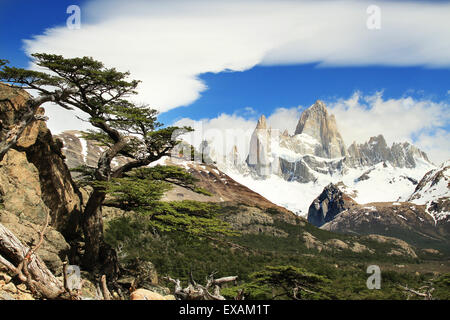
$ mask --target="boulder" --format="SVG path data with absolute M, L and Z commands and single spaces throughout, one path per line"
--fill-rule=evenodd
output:
M 149 290 L 143 289 L 137 289 L 130 294 L 130 300 L 175 300 L 175 297 L 172 295 L 164 295 L 164 296 L 158 293 Z

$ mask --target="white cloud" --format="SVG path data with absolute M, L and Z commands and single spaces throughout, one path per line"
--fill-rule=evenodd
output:
M 184 136 L 184 140 L 190 143 L 197 148 L 204 139 L 212 143 L 216 155 L 221 156 L 227 156 L 234 146 L 236 146 L 243 161 L 247 154 L 248 154 L 249 142 L 256 125 L 256 119 L 246 119 L 236 114 L 230 115 L 224 113 L 213 119 L 194 120 L 187 118 L 182 119 L 173 124 L 176 126 L 191 126 L 195 131 Z
M 433 161 L 438 165 L 447 160 L 450 160 L 450 148 L 449 144 L 450 138 L 450 132 L 442 129 L 439 129 L 432 133 L 423 133 L 419 135 L 415 144 L 418 146 L 429 155 L 432 161 Z
M 338 127 L 347 145 L 353 142 L 362 143 L 367 141 L 369 137 L 383 134 L 388 144 L 406 141 L 413 143 L 427 153 L 433 162 L 439 163 L 450 158 L 449 131 L 445 128 L 450 126 L 450 106 L 443 102 L 438 103 L 428 100 L 416 100 L 411 97 L 406 97 L 398 99 L 383 99 L 382 92 L 371 96 L 364 96 L 357 91 L 350 99 L 341 99 L 327 104 L 330 110 L 336 117 Z
M 365 96 L 357 92 L 347 99 L 339 99 L 327 102 L 328 111 L 335 115 L 338 128 L 348 148 L 353 141 L 360 143 L 368 141 L 370 137 L 383 134 L 388 144 L 407 141 L 417 146 L 428 154 L 430 160 L 438 164 L 450 158 L 450 133 L 447 129 L 450 125 L 450 106 L 443 102 L 439 103 L 427 100 L 416 100 L 411 97 L 406 97 L 398 99 L 384 99 L 381 92 L 370 96 Z M 235 115 L 222 114 L 218 117 L 196 121 L 189 119 L 181 119 L 175 125 L 189 125 L 195 127 L 199 135 L 201 131 L 205 135 L 194 140 L 197 147 L 204 138 L 213 141 L 217 154 L 226 155 L 230 152 L 233 145 L 237 145 L 241 156 L 245 157 L 248 152 L 250 138 L 256 125 L 256 119 L 252 118 L 248 119 Z M 301 114 L 303 107 L 294 108 L 279 108 L 266 118 L 269 126 L 282 132 L 286 129 L 293 134 Z
M 100 0 L 90 2 L 82 8 L 81 30 L 70 30 L 64 26 L 48 29 L 45 33 L 25 42 L 26 53 L 51 52 L 71 57 L 89 55 L 121 70 L 130 70 L 133 78 L 143 80 L 138 99 L 162 111 L 189 104 L 197 99 L 207 86 L 197 77 L 204 72 L 239 71 L 246 70 L 258 64 L 272 65 L 277 64 L 319 62 L 323 65 L 350 65 L 375 64 L 398 65 L 424 65 L 433 67 L 450 66 L 450 23 L 450 3 L 423 3 L 376 1 L 381 10 L 381 30 L 370 30 L 366 29 L 367 7 L 374 1 L 350 0 L 346 1 L 234 0 L 224 2 L 199 0 L 185 1 Z M 51 118 L 48 126 L 57 131 L 70 128 L 76 129 L 81 124 L 61 110 L 55 113 L 51 107 L 48 112 Z
M 277 108 L 267 119 L 268 125 L 270 125 L 273 129 L 277 129 L 281 132 L 287 129 L 290 134 L 294 134 L 297 124 L 301 114 L 302 107 L 295 108 Z

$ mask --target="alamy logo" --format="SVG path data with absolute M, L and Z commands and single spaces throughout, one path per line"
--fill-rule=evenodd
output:
M 75 265 L 68 265 L 66 269 L 67 285 L 68 289 L 72 291 L 73 290 L 80 290 L 81 288 L 81 280 L 80 267 Z
M 368 278 L 366 284 L 368 289 L 381 289 L 381 271 L 379 266 L 375 265 L 371 265 L 367 267 L 366 273 L 371 274 Z
M 370 15 L 369 16 L 367 20 L 366 25 L 369 30 L 377 30 L 381 29 L 381 10 L 379 6 L 375 5 L 371 5 L 367 8 L 366 13 Z
M 72 30 L 81 28 L 81 10 L 79 6 L 75 5 L 71 5 L 67 7 L 66 13 L 71 15 L 67 18 L 66 23 L 67 27 Z

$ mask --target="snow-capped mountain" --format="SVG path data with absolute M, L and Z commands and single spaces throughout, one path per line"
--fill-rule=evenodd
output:
M 329 113 L 324 103 L 318 101 L 302 113 L 293 136 L 286 131 L 282 133 L 269 127 L 264 116 L 260 118 L 249 142 L 248 156 L 243 161 L 242 156 L 224 159 L 211 156 L 219 168 L 240 183 L 245 185 L 275 203 L 305 217 L 311 203 L 329 183 L 338 184 L 359 203 L 395 201 L 410 196 L 425 173 L 436 168 L 424 152 L 407 142 L 388 145 L 381 134 L 362 144 L 352 143 L 348 149 L 340 133 L 334 116 Z M 234 149 L 235 156 L 240 151 Z
M 426 206 L 426 211 L 437 221 L 446 221 L 450 220 L 450 161 L 446 161 L 440 167 L 426 173 L 424 177 L 420 181 L 412 194 L 405 200 L 416 204 Z
M 428 211 L 425 205 L 420 205 L 409 202 L 374 202 L 366 204 L 358 204 L 349 195 L 342 191 L 339 185 L 329 184 L 313 202 L 309 208 L 308 217 L 308 222 L 324 230 L 350 234 L 376 234 L 398 238 L 420 247 L 429 248 L 429 247 L 447 250 L 450 237 L 449 224 L 437 222 Z

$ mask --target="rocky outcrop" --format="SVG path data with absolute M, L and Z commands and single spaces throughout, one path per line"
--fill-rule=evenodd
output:
M 313 249 L 319 251 L 319 252 L 324 251 L 347 251 L 355 253 L 361 253 L 366 252 L 371 254 L 375 253 L 375 250 L 369 248 L 364 245 L 359 243 L 355 241 L 348 241 L 350 240 L 345 241 L 338 239 L 330 239 L 324 242 L 319 240 L 309 232 L 304 232 L 302 236 L 305 243 L 306 249 Z
M 164 296 L 160 294 L 159 293 L 144 289 L 138 289 L 134 291 L 133 291 L 130 296 L 130 300 L 176 300 L 175 296 L 171 295 L 164 295 Z
M 62 261 L 68 253 L 69 246 L 61 233 L 68 235 L 75 231 L 76 224 L 71 223 L 73 218 L 78 216 L 80 211 L 80 200 L 74 186 L 68 169 L 64 162 L 64 157 L 61 152 L 62 143 L 54 139 L 43 121 L 36 121 L 27 127 L 19 139 L 15 148 L 9 150 L 0 163 L 0 222 L 17 236 L 24 244 L 32 245 L 37 243 L 40 231 L 45 223 L 48 211 L 51 217 L 50 226 L 45 235 L 43 244 L 37 252 L 51 271 L 57 274 L 62 271 Z M 5 86 L 0 86 L 0 97 L 8 97 L 8 102 L 0 102 L 3 117 L 14 118 L 15 113 L 20 113 L 29 96 L 25 91 Z M 45 109 L 41 108 L 38 112 L 43 115 Z
M 407 142 L 401 143 L 393 143 L 391 147 L 388 146 L 382 134 L 370 138 L 369 141 L 363 144 L 357 144 L 354 142 L 348 149 L 348 157 L 345 162 L 352 167 L 371 166 L 381 162 L 389 162 L 393 167 L 404 168 L 416 168 L 418 159 L 419 159 L 426 163 L 431 163 L 426 154 L 416 147 Z
M 275 227 L 274 222 L 278 217 L 274 216 L 267 212 L 258 208 L 235 204 L 228 207 L 224 207 L 225 214 L 223 216 L 224 221 L 228 222 L 234 230 L 236 230 L 243 234 L 262 234 L 271 235 L 275 237 L 286 237 L 289 235 L 284 231 Z
M 331 221 L 335 219 L 337 215 L 344 211 L 349 209 L 357 205 L 357 203 L 347 195 L 341 191 L 338 187 L 333 184 L 329 184 L 329 185 L 325 187 L 322 193 L 314 200 L 309 209 L 308 214 L 308 222 L 314 225 L 319 227 L 326 223 Z
M 306 134 L 315 139 L 320 143 L 319 147 L 315 149 L 314 155 L 325 158 L 338 158 L 346 155 L 346 147 L 337 127 L 336 121 L 334 115 L 329 115 L 325 104 L 318 99 L 312 106 L 303 112 L 295 130 L 295 135 L 300 134 Z
M 256 128 L 251 137 L 249 150 L 249 154 L 247 158 L 247 164 L 256 171 L 258 176 L 263 177 L 269 176 L 271 173 L 271 162 L 270 158 L 271 146 L 272 132 L 267 126 L 266 119 L 263 114 L 258 120 Z
M 367 236 L 367 239 L 372 240 L 379 243 L 389 243 L 394 245 L 395 247 L 387 254 L 389 255 L 402 256 L 406 255 L 412 258 L 417 258 L 417 255 L 412 247 L 406 242 L 396 238 L 389 237 L 378 235 L 377 235 L 372 234 Z
M 16 148 L 17 152 L 10 152 L 7 160 L 4 159 L 0 168 L 0 179 L 6 179 L 10 182 L 17 181 L 11 192 L 10 196 L 2 195 L 15 203 L 20 202 L 17 200 L 13 201 L 15 188 L 19 194 L 22 185 L 28 185 L 27 179 L 32 179 L 30 173 L 22 168 L 27 167 L 29 163 L 37 169 L 34 176 L 38 176 L 38 181 L 34 183 L 34 189 L 40 189 L 40 197 L 45 205 L 50 209 L 52 220 L 51 225 L 59 230 L 65 230 L 68 226 L 69 221 L 72 215 L 79 213 L 80 205 L 80 201 L 77 193 L 75 189 L 68 169 L 64 161 L 64 157 L 61 152 L 62 142 L 53 138 L 51 133 L 44 121 L 37 121 L 25 129 L 18 142 Z M 23 107 L 26 100 L 29 96 L 25 91 L 11 88 L 6 86 L 0 86 L 0 96 L 8 96 L 13 103 L 0 102 L 0 109 L 5 110 L 8 117 L 12 117 L 15 112 L 19 112 Z M 0 188 L 5 189 L 8 184 L 5 180 Z M 40 108 L 39 113 L 44 114 L 44 109 Z

